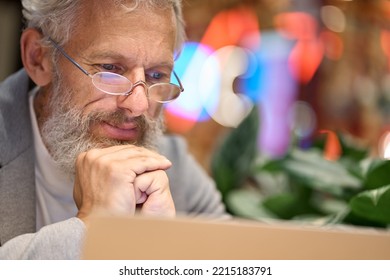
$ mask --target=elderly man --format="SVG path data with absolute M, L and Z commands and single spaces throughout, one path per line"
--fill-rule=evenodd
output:
M 220 196 L 213 182 L 187 152 L 184 142 L 179 137 L 163 135 L 162 105 L 180 96 L 184 89 L 178 77 L 173 70 L 174 58 L 184 40 L 184 31 L 180 0 L 110 0 L 63 0 L 41 1 L 24 0 L 23 4 L 26 27 L 21 36 L 21 52 L 24 68 L 4 81 L 0 86 L 0 239 L 0 259 L 77 259 L 80 255 L 83 238 L 90 215 L 97 211 L 126 214 L 174 216 L 176 212 L 181 214 L 223 216 L 225 212 Z

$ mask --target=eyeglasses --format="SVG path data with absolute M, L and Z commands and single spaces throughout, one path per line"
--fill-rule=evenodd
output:
M 137 86 L 141 85 L 145 86 L 147 97 L 159 103 L 167 103 L 172 101 L 178 97 L 184 89 L 180 80 L 176 73 L 173 70 L 173 74 L 179 84 L 178 86 L 172 83 L 156 83 L 149 86 L 146 82 L 141 80 L 133 84 L 130 80 L 123 76 L 112 72 L 98 72 L 94 74 L 91 74 L 67 54 L 62 47 L 57 44 L 50 36 L 49 39 L 56 49 L 70 61 L 74 65 L 85 74 L 91 78 L 94 86 L 99 90 L 108 94 L 115 95 L 130 95 Z

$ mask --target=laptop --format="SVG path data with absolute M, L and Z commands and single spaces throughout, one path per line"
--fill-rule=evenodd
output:
M 116 216 L 98 216 L 91 219 L 91 223 L 87 232 L 83 254 L 83 259 L 98 260 L 261 260 L 390 260 L 390 232 L 385 230 L 347 226 L 331 227 L 320 227 L 304 225 L 288 222 L 277 222 L 267 223 L 254 221 L 234 219 L 229 221 L 220 221 L 198 218 L 187 218 L 181 217 L 173 219 L 136 216 L 132 217 Z

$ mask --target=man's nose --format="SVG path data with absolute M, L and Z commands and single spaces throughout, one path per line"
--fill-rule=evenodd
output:
M 126 110 L 134 117 L 139 116 L 146 112 L 148 110 L 149 106 L 149 102 L 147 94 L 147 87 L 145 83 L 141 82 L 136 82 L 133 87 L 129 95 L 123 96 L 118 96 L 117 101 L 117 107 Z

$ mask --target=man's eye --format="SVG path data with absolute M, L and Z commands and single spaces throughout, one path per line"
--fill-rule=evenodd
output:
M 113 71 L 117 70 L 117 67 L 115 65 L 111 64 L 101 64 L 100 66 L 103 70 L 108 71 Z
M 148 73 L 150 74 L 148 75 L 151 80 L 162 82 L 168 80 L 169 80 L 169 76 L 168 75 L 161 72 L 150 72 L 152 73 Z
M 151 75 L 153 79 L 161 79 L 163 75 L 162 74 L 158 72 L 153 72 L 155 73 L 151 73 L 153 74 Z

